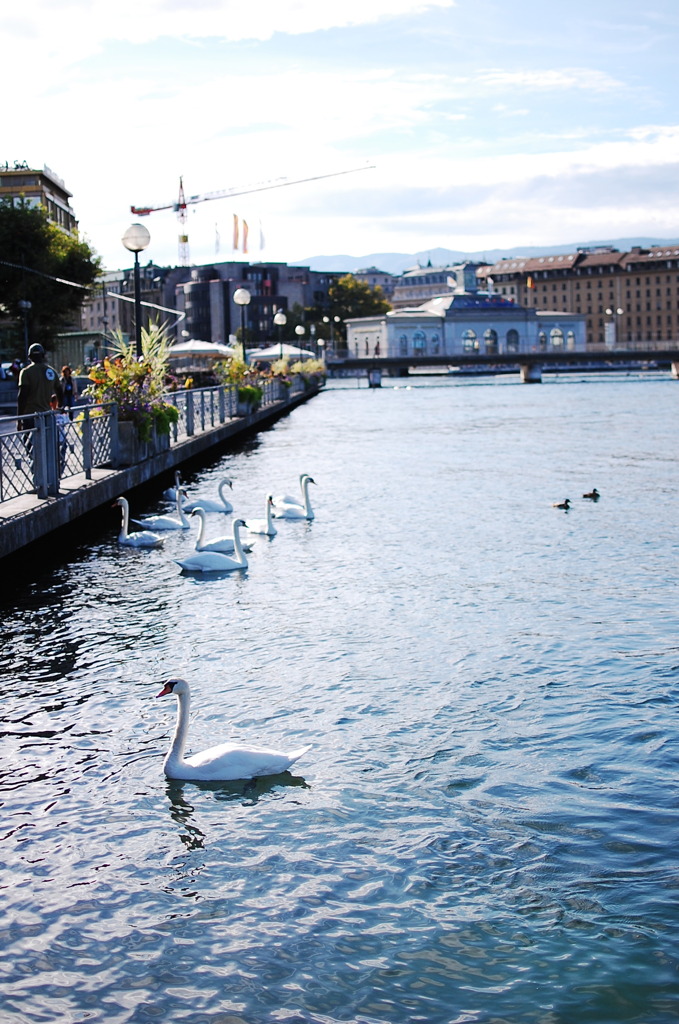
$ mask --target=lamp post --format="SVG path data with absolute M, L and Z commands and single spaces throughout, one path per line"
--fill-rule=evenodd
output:
M 233 299 L 236 304 L 240 306 L 241 312 L 241 339 L 243 358 L 244 363 L 246 359 L 245 336 L 246 314 L 246 308 L 249 304 L 251 300 L 251 294 L 245 287 L 240 287 L 233 293 Z
M 318 357 L 318 351 L 316 343 L 316 324 L 311 324 L 309 330 L 310 330 L 311 342 L 310 347 L 312 351 Z
M 297 335 L 298 341 L 300 348 L 301 348 L 302 339 L 305 333 L 305 328 L 301 325 L 297 325 L 295 328 L 295 334 Z M 302 358 L 300 354 L 300 359 Z
M 22 313 L 23 325 L 24 341 L 25 359 L 28 359 L 29 338 L 28 335 L 28 314 L 32 307 L 32 303 L 27 300 L 19 300 L 18 306 Z
M 128 228 L 122 237 L 123 244 L 129 251 L 133 252 L 135 257 L 134 268 L 135 329 L 136 349 L 137 358 L 141 358 L 142 354 L 141 327 L 141 306 L 140 283 L 139 253 L 148 247 L 150 240 L 150 233 L 144 225 L 135 223 Z
M 606 308 L 604 313 L 612 319 L 604 325 L 604 336 L 605 344 L 608 349 L 615 349 L 617 342 L 617 326 L 618 322 L 616 318 L 621 316 L 625 313 L 621 307 L 615 308 Z
M 279 309 L 274 316 L 273 321 L 278 330 L 279 358 L 283 359 L 282 342 L 282 329 L 287 322 L 287 318 L 284 312 Z
M 324 361 L 324 353 L 325 339 L 319 337 L 317 342 L 318 348 L 318 356 L 319 360 Z

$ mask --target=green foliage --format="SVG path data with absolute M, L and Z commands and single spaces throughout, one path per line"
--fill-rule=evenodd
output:
M 139 360 L 136 355 L 136 344 L 132 341 L 127 341 L 120 331 L 113 338 L 113 354 L 91 369 L 89 378 L 92 382 L 83 393 L 97 403 L 117 403 L 119 420 L 135 422 L 141 440 L 149 440 L 154 430 L 159 434 L 168 434 L 172 425 L 178 421 L 178 409 L 163 399 L 166 387 L 169 341 L 165 328 L 153 324 L 147 329 L 142 329 L 142 355 Z
M 101 271 L 99 259 L 86 242 L 68 234 L 49 221 L 44 208 L 31 206 L 23 200 L 16 204 L 7 198 L 0 201 L 0 279 L 0 310 L 4 317 L 20 321 L 23 315 L 19 303 L 24 300 L 31 303 L 28 322 L 31 342 L 38 341 L 48 346 L 53 335 L 64 329 L 76 320 L 88 287 L 92 285 Z M 62 280 L 84 285 L 85 289 L 63 284 Z
M 238 401 L 247 403 L 254 408 L 258 408 L 261 403 L 263 395 L 263 388 L 251 384 L 238 387 Z
M 382 289 L 378 286 L 372 288 L 366 283 L 358 280 L 351 274 L 346 274 L 331 285 L 329 289 L 332 316 L 339 315 L 342 321 L 348 318 L 376 315 L 388 312 L 392 308 L 389 302 L 385 299 Z M 338 325 L 340 332 L 344 331 L 343 325 Z

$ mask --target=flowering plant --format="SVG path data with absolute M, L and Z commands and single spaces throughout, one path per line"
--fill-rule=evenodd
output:
M 125 339 L 120 331 L 114 338 L 112 354 L 91 369 L 89 378 L 92 382 L 83 393 L 97 403 L 116 403 L 118 407 L 118 418 L 122 421 L 130 421 L 136 424 L 139 438 L 143 441 L 149 441 L 154 431 L 158 434 L 169 434 L 171 425 L 178 421 L 179 413 L 177 408 L 163 399 L 166 388 L 168 341 L 165 329 L 156 325 L 152 325 L 148 330 L 142 330 L 142 356 L 137 358 L 134 343 Z

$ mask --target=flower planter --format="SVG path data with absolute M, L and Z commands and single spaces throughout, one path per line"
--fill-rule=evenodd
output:
M 138 432 L 136 424 L 130 421 L 118 421 L 118 465 L 127 466 L 143 461 L 149 457 L 149 444 L 139 439 Z

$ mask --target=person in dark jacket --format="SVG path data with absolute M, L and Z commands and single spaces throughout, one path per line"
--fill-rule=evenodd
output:
M 60 382 L 63 394 L 63 407 L 68 412 L 69 420 L 73 420 L 73 407 L 78 396 L 78 392 L 76 379 L 72 376 L 72 369 L 68 364 L 62 367 Z
M 42 345 L 36 343 L 31 345 L 28 351 L 30 363 L 22 369 L 19 376 L 18 389 L 17 412 L 22 421 L 19 429 L 29 429 L 32 425 L 30 414 L 49 411 L 51 407 L 51 396 L 56 393 L 61 405 L 62 399 L 62 389 L 57 371 L 45 361 L 45 351 Z

